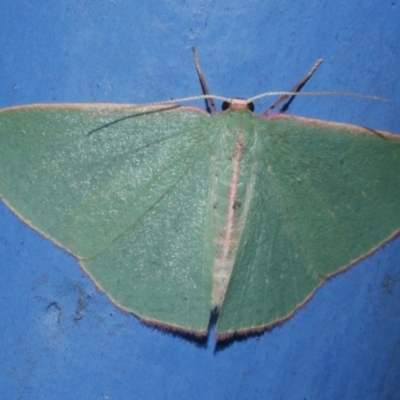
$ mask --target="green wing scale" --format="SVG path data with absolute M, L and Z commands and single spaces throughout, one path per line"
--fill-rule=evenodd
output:
M 238 332 L 263 330 L 288 318 L 300 307 L 327 278 L 340 272 L 372 252 L 399 232 L 400 222 L 400 141 L 398 136 L 347 125 L 295 117 L 280 116 L 266 121 L 258 119 L 254 126 L 259 145 L 253 160 L 256 165 L 254 190 L 249 213 L 241 238 L 231 279 L 218 322 L 218 333 L 222 338 Z
M 269 118 L 258 117 L 247 110 L 233 108 L 212 117 L 198 109 L 185 107 L 170 110 L 166 107 L 101 104 L 76 105 L 42 105 L 10 108 L 0 111 L 0 194 L 4 202 L 25 222 L 76 257 L 83 268 L 116 305 L 155 325 L 199 335 L 207 335 L 211 309 L 218 309 L 217 337 L 221 339 L 237 334 L 264 330 L 290 317 L 326 279 L 346 269 L 398 234 L 400 226 L 400 141 L 398 136 L 348 125 L 280 115 Z
M 89 105 L 71 106 L 43 106 L 11 109 L 0 114 L 1 152 L 1 192 L 5 202 L 26 222 L 77 257 L 82 267 L 117 305 L 150 321 L 196 332 L 205 332 L 208 326 L 212 275 L 211 267 L 212 225 L 205 205 L 209 196 L 210 162 L 207 138 L 198 127 L 198 119 L 209 119 L 197 111 L 153 113 L 145 108 L 113 105 L 93 106 Z

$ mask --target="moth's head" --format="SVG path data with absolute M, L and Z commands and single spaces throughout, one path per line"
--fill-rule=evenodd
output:
M 254 104 L 251 102 L 247 102 L 247 100 L 242 98 L 235 98 L 230 101 L 224 101 L 222 104 L 222 111 L 225 111 L 229 109 L 232 110 L 243 110 L 247 111 L 254 112 Z

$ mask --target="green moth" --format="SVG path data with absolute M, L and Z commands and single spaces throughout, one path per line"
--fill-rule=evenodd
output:
M 117 306 L 134 314 L 147 323 L 200 336 L 207 335 L 211 310 L 218 310 L 217 337 L 222 339 L 235 335 L 261 331 L 287 319 L 329 278 L 368 256 L 400 232 L 400 139 L 396 135 L 354 126 L 279 114 L 268 116 L 255 115 L 245 100 L 234 99 L 224 112 L 211 115 L 197 108 L 153 105 L 94 104 L 34 105 L 0 110 L 0 194 L 3 201 L 26 223 L 75 256 L 82 267 Z

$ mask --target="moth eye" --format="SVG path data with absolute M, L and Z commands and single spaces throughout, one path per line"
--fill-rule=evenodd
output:
M 226 101 L 225 100 L 222 104 L 222 111 L 226 111 L 227 110 L 231 107 L 231 103 Z
M 248 103 L 247 104 L 247 105 L 250 111 L 253 112 L 254 112 L 255 108 L 254 103 L 252 102 Z

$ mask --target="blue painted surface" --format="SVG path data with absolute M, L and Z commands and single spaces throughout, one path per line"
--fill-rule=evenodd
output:
M 258 337 L 252 337 L 216 351 L 212 333 L 204 345 L 142 325 L 136 318 L 118 311 L 82 272 L 75 259 L 21 223 L 4 205 L 0 203 L 0 377 L 1 399 L 177 399 L 399 399 L 400 393 L 400 239 L 396 239 L 374 255 L 326 284 L 303 309 L 284 325 Z M 52 1 L 2 0 L 0 17 L 0 107 L 41 102 L 122 102 L 143 103 L 198 94 L 200 90 L 189 48 L 196 45 L 211 92 L 222 95 L 249 97 L 264 91 L 287 90 L 322 56 L 326 61 L 305 88 L 309 91 L 326 90 L 349 91 L 379 95 L 389 99 L 390 104 L 352 98 L 300 98 L 293 102 L 290 113 L 367 126 L 400 133 L 399 66 L 400 5 L 395 1 L 356 0 L 320 1 L 237 1 L 223 2 L 192 0 L 177 2 L 159 1 Z M 271 103 L 263 99 L 258 105 L 259 112 Z

